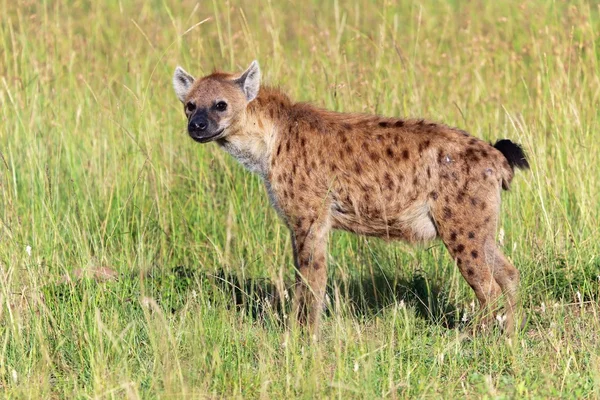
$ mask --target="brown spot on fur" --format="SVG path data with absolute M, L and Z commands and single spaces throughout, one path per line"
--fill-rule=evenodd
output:
M 352 129 L 352 128 L 351 124 L 347 123 L 343 123 L 342 125 L 343 129 L 347 131 L 351 131 Z
M 281 143 L 279 143 L 276 154 L 278 156 L 280 155 L 281 147 Z
M 380 155 L 375 152 L 371 152 L 370 151 L 369 156 L 373 162 L 378 162 L 380 159 Z
M 354 169 L 356 173 L 360 175 L 362 172 L 362 167 L 360 163 L 359 162 L 355 162 L 355 164 Z
M 471 251 L 471 255 L 473 259 L 477 259 L 478 257 L 478 252 L 476 250 L 472 250 L 474 251 Z
M 469 164 L 468 163 L 464 163 L 463 166 L 465 174 L 466 175 L 470 175 L 471 168 Z
M 379 121 L 379 126 L 383 128 L 387 128 L 389 127 L 389 123 L 385 121 L 381 121 L 380 123 Z
M 438 150 L 438 157 L 437 155 L 438 163 L 440 163 L 441 164 L 444 160 L 444 152 L 442 150 Z
M 473 206 L 476 206 L 478 203 L 478 199 L 474 197 L 472 197 L 471 196 L 470 201 Z
M 471 162 L 476 162 L 480 161 L 480 159 L 477 155 L 474 149 L 470 147 L 470 148 L 467 149 L 464 154 L 466 159 Z
M 470 239 L 474 239 L 475 237 L 475 233 L 471 231 L 471 232 L 468 233 L 468 238 Z
M 350 144 L 349 144 L 345 146 L 345 150 L 348 155 L 351 156 L 352 156 L 353 152 L 353 150 Z
M 395 127 L 400 128 L 398 127 L 403 127 L 404 125 L 404 121 L 402 120 L 397 120 L 394 124 Z
M 450 240 L 452 241 L 456 241 L 457 237 L 457 233 L 454 231 L 452 231 L 450 236 Z
M 306 139 L 304 138 L 302 138 L 300 142 L 300 144 L 303 148 L 306 144 Z
M 427 174 L 428 178 L 431 178 L 431 170 L 429 166 L 427 168 Z
M 419 153 L 421 153 L 430 146 L 430 141 L 429 139 L 425 141 L 420 143 L 419 146 Z
M 384 181 L 386 185 L 389 190 L 393 190 L 394 188 L 394 182 L 389 173 L 387 171 L 384 175 Z
M 473 276 L 474 274 L 474 270 L 472 268 L 468 268 L 467 271 L 468 276 Z
M 452 216 L 452 212 L 450 208 L 448 207 L 444 207 L 443 211 L 444 215 L 444 219 L 450 219 Z
M 463 262 L 461 258 L 459 257 L 456 258 L 457 263 L 459 266 L 462 265 Z
M 394 153 L 393 149 L 390 147 L 389 146 L 386 150 L 386 155 L 387 153 L 388 157 L 393 158 L 395 154 Z
M 455 248 L 455 252 L 460 253 L 461 253 L 465 250 L 465 246 L 462 244 L 460 244 Z
M 466 194 L 462 189 L 457 195 L 457 197 L 456 198 L 458 203 L 462 203 Z
M 408 160 L 410 157 L 409 152 L 406 148 L 404 151 L 403 149 L 402 156 L 404 160 Z
M 286 152 L 289 152 L 290 150 L 290 148 L 291 144 L 289 140 L 286 142 Z
M 430 196 L 433 200 L 437 200 L 438 198 L 438 193 L 436 191 L 432 191 L 430 194 Z

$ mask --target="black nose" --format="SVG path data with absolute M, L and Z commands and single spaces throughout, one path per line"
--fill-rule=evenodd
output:
M 188 127 L 189 132 L 203 132 L 208 129 L 209 122 L 207 116 L 205 112 L 199 111 L 192 116 L 189 122 Z
M 199 131 L 205 131 L 208 125 L 206 120 L 200 119 L 194 119 L 190 122 L 189 126 L 190 130 Z

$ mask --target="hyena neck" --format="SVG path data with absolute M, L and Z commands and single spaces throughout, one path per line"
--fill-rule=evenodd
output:
M 245 113 L 241 117 L 231 128 L 231 132 L 225 138 L 218 141 L 219 145 L 236 159 L 248 170 L 258 174 L 264 178 L 268 176 L 272 151 L 277 139 L 288 123 L 288 116 L 292 104 L 288 97 L 280 91 L 266 87 L 261 87 L 259 94 L 248 106 Z

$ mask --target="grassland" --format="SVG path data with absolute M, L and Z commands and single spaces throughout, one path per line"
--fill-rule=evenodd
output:
M 600 398 L 600 147 L 599 8 L 585 1 L 433 1 L 373 2 L 263 1 L 0 1 L 0 394 L 6 398 L 378 398 L 382 397 L 475 398 Z M 473 295 L 439 242 L 420 249 L 337 233 L 331 239 L 329 302 L 321 339 L 316 342 L 286 327 L 286 288 L 293 278 L 290 241 L 285 228 L 270 208 L 261 183 L 213 145 L 199 146 L 186 137 L 183 112 L 171 88 L 171 74 L 178 63 L 197 76 L 218 69 L 240 70 L 255 58 L 260 61 L 266 83 L 282 87 L 294 98 L 338 110 L 425 117 L 458 126 L 485 140 L 507 137 L 525 145 L 533 170 L 517 175 L 511 192 L 503 194 L 502 247 L 522 273 L 522 311 L 528 322 L 512 340 L 496 333 L 471 338 L 466 327 L 473 314 Z

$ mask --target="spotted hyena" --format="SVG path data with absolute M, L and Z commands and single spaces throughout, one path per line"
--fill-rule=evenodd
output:
M 297 284 L 294 296 L 294 313 L 299 321 L 317 329 L 323 305 L 327 276 L 327 239 L 332 228 L 388 239 L 398 239 L 415 243 L 441 238 L 465 279 L 474 291 L 484 311 L 495 306 L 500 295 L 505 294 L 506 330 L 514 330 L 514 312 L 520 273 L 502 253 L 494 240 L 499 218 L 501 189 L 508 189 L 516 168 L 529 168 L 520 146 L 508 140 L 500 140 L 493 146 L 458 129 L 421 119 L 388 118 L 374 115 L 332 112 L 304 103 L 296 103 L 280 90 L 260 85 L 260 68 L 255 60 L 244 73 L 238 74 L 217 72 L 196 80 L 179 66 L 175 71 L 173 83 L 176 94 L 184 106 L 190 138 L 200 143 L 215 142 L 247 168 L 262 177 L 272 204 L 290 229 L 297 275 Z

